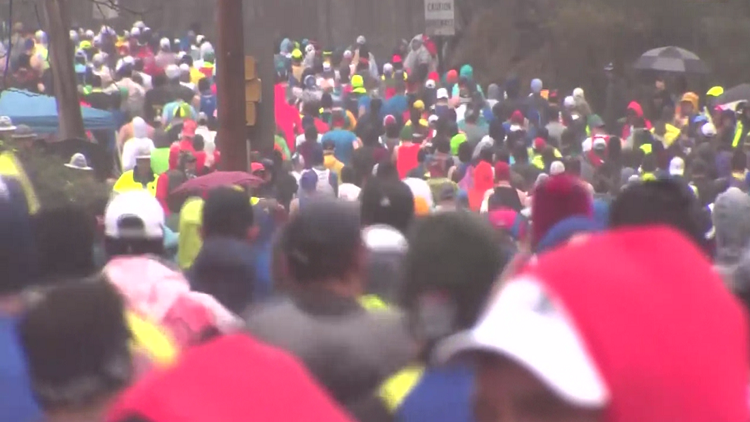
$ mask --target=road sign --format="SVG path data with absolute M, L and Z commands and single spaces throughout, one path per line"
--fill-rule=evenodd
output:
M 450 36 L 455 35 L 455 21 L 454 0 L 425 0 L 425 14 L 426 34 L 430 36 Z

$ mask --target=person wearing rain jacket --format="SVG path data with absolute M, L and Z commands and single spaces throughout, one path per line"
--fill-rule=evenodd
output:
M 429 72 L 437 71 L 437 63 L 433 60 L 432 56 L 424 43 L 422 34 L 419 34 L 413 38 L 410 43 L 410 50 L 404 62 L 404 66 L 410 73 L 414 72 L 419 64 L 427 64 Z
M 482 96 L 484 99 L 484 93 L 482 87 L 474 81 L 474 76 L 473 67 L 468 64 L 464 64 L 460 69 L 459 78 L 467 82 L 476 86 L 476 89 Z M 460 93 L 460 83 L 458 83 L 453 86 L 452 93 L 452 97 L 459 97 Z
M 633 100 L 628 106 L 625 124 L 623 126 L 621 135 L 621 139 L 628 139 L 631 135 L 634 128 L 644 128 L 648 130 L 652 130 L 652 123 L 644 117 L 643 109 L 639 103 Z

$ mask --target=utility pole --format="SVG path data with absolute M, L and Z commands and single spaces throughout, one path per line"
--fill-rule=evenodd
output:
M 248 159 L 245 88 L 244 68 L 243 1 L 239 0 L 218 0 L 217 15 L 218 33 L 217 56 L 217 97 L 219 118 L 218 139 L 218 145 L 222 155 L 221 170 L 236 171 L 247 171 L 249 166 Z
M 276 129 L 275 118 L 275 97 L 274 86 L 276 78 L 276 73 L 274 62 L 275 47 L 274 42 L 278 30 L 274 23 L 281 21 L 284 12 L 275 0 L 252 0 L 252 6 L 250 12 L 250 21 L 247 27 L 250 52 L 256 59 L 256 67 L 258 76 L 261 80 L 261 101 L 257 110 L 256 124 L 250 129 L 252 149 L 265 155 L 271 153 L 274 147 L 274 137 Z
M 73 59 L 73 47 L 69 36 L 70 24 L 70 19 L 67 7 L 66 0 L 45 0 L 44 4 L 49 44 L 50 67 L 52 74 L 57 107 L 59 124 L 58 133 L 59 139 L 69 139 L 73 138 L 86 139 L 85 132 L 78 95 Z

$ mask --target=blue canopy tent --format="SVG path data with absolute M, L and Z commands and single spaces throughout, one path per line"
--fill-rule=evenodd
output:
M 0 116 L 6 116 L 10 117 L 14 125 L 24 124 L 40 134 L 55 133 L 58 129 L 58 117 L 56 101 L 55 97 L 32 93 L 28 91 L 15 89 L 7 89 L 0 94 Z M 88 107 L 81 107 L 84 125 L 87 130 L 116 130 L 117 126 L 112 113 Z

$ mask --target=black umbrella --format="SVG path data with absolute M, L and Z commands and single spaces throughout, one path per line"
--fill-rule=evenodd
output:
M 669 46 L 650 50 L 643 54 L 633 65 L 636 69 L 683 73 L 708 73 L 708 66 L 695 54 L 687 50 L 677 47 Z
M 739 102 L 744 101 L 750 103 L 750 84 L 745 83 L 736 86 L 725 91 L 715 102 L 715 104 L 720 105 Z

